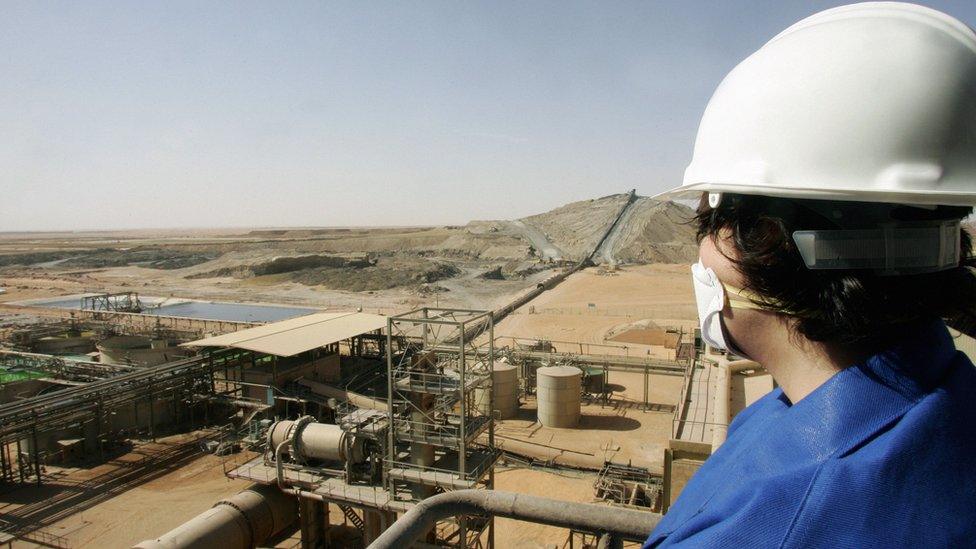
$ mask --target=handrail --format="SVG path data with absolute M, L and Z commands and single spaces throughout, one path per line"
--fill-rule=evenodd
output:
M 589 532 L 609 534 L 611 539 L 643 541 L 662 518 L 659 514 L 607 506 L 563 501 L 510 492 L 475 489 L 465 489 L 440 494 L 421 501 L 402 516 L 369 545 L 368 549 L 396 549 L 409 546 L 418 539 L 438 521 L 450 517 L 462 515 L 489 515 Z
M 437 474 L 442 474 L 449 477 L 456 477 L 462 480 L 469 481 L 475 481 L 481 478 L 488 469 L 495 464 L 496 458 L 500 455 L 500 451 L 495 451 L 493 458 L 492 453 L 488 453 L 489 458 L 484 460 L 479 463 L 468 472 L 464 472 L 454 469 L 449 469 L 420 465 L 411 462 L 393 461 L 384 461 L 385 469 L 391 469 L 398 468 L 415 470 Z

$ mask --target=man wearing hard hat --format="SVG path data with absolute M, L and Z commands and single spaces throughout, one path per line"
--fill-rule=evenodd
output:
M 943 320 L 970 316 L 976 311 L 976 260 L 961 222 L 976 203 L 976 32 L 944 13 L 906 3 L 865 3 L 828 10 L 794 24 L 737 66 L 718 87 L 702 118 L 691 163 L 677 193 L 701 196 L 696 218 L 700 243 L 700 261 L 692 269 L 704 342 L 759 362 L 771 373 L 779 387 L 739 414 L 730 426 L 728 439 L 697 472 L 647 541 L 644 547 L 976 547 L 976 368 L 955 346 Z

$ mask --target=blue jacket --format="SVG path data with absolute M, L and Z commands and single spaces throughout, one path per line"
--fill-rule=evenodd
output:
M 976 370 L 966 356 L 957 351 L 945 325 L 939 321 L 925 324 L 896 347 L 840 372 L 793 406 L 778 388 L 741 412 L 730 425 L 728 439 L 700 468 L 643 546 L 650 547 L 976 547 Z

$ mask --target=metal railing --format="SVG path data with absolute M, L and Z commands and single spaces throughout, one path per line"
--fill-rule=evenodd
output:
M 456 392 L 460 390 L 460 378 L 434 372 L 421 372 L 404 369 L 395 369 L 394 374 L 395 390 L 404 387 L 409 387 L 410 392 L 421 392 L 433 394 Z M 488 375 L 469 371 L 466 381 L 465 392 L 485 383 L 488 379 Z
M 699 362 L 696 360 L 691 362 L 685 370 L 683 376 L 681 389 L 679 393 L 680 399 L 677 406 L 674 411 L 672 423 L 672 438 L 679 438 L 679 426 L 685 412 L 687 404 L 690 399 L 690 384 L 693 377 L 695 368 L 697 368 Z
M 394 418 L 395 432 L 400 440 L 451 446 L 456 446 L 462 437 L 461 421 L 459 416 L 453 415 L 448 417 L 453 421 L 441 423 L 415 421 L 406 419 Z M 465 428 L 463 431 L 466 442 L 471 442 L 489 425 L 490 416 L 467 416 Z
M 400 461 L 384 462 L 387 469 L 408 469 L 430 474 L 430 479 L 434 482 L 449 484 L 457 480 L 473 483 L 479 481 L 502 453 L 498 450 L 488 451 L 480 452 L 476 451 L 468 457 L 469 463 L 473 460 L 477 460 L 478 464 L 467 472 L 462 472 L 455 469 L 449 469 L 426 466 Z
M 713 360 L 700 356 L 689 367 L 684 375 L 681 392 L 682 398 L 674 413 L 672 421 L 672 438 L 700 442 L 706 442 L 706 432 L 710 432 L 711 428 L 728 426 L 728 422 L 708 421 L 710 405 L 713 397 L 710 376 L 696 380 L 694 374 L 701 364 L 704 369 L 709 369 L 718 364 Z M 702 404 L 697 408 L 702 410 L 703 419 L 687 417 L 688 411 L 688 404 L 693 400 Z M 695 436 L 696 428 L 700 428 L 700 432 Z M 691 428 L 692 434 L 688 435 L 689 428 Z M 697 390 L 692 394 L 697 384 Z
M 512 336 L 496 336 L 496 348 L 501 349 L 508 347 L 508 342 L 516 352 L 526 351 L 538 353 L 561 354 L 574 354 L 611 359 L 622 357 L 672 362 L 670 358 L 647 355 L 647 345 L 614 343 L 602 343 L 531 338 Z M 679 344 L 683 332 L 675 331 Z M 673 330 L 679 330 L 679 328 L 667 328 Z

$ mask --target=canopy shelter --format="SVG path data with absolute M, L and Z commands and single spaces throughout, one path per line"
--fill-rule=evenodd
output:
M 298 317 L 226 334 L 193 341 L 182 344 L 187 347 L 228 347 L 242 349 L 282 357 L 288 357 L 332 344 L 387 327 L 387 316 L 358 312 L 324 312 Z

